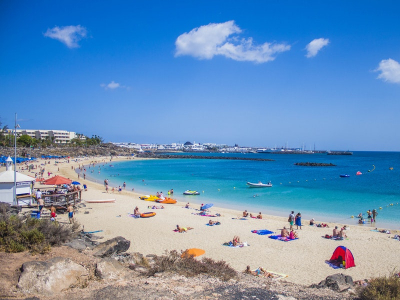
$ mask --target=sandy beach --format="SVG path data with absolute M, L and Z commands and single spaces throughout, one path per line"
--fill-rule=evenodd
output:
M 355 225 L 328 223 L 331 228 L 321 228 L 309 226 L 309 220 L 302 220 L 303 228 L 297 231 L 300 239 L 288 242 L 270 239 L 267 235 L 258 235 L 251 232 L 253 230 L 267 229 L 279 234 L 284 225 L 288 227 L 287 218 L 272 216 L 263 211 L 263 220 L 253 219 L 243 220 L 233 219 L 241 216 L 243 212 L 215 207 L 210 210 L 212 214 L 218 213 L 222 216 L 211 218 L 197 215 L 199 206 L 193 204 L 190 209 L 184 209 L 185 203 L 179 202 L 173 205 L 164 205 L 165 209 L 152 210 L 147 206 L 159 204 L 138 199 L 141 194 L 127 191 L 106 194 L 104 185 L 80 178 L 70 166 L 87 165 L 93 161 L 110 161 L 110 157 L 96 157 L 55 164 L 53 158 L 50 164 L 46 164 L 46 171 L 53 172 L 51 176 L 60 175 L 87 184 L 89 190 L 82 193 L 82 204 L 85 200 L 116 199 L 116 203 L 86 203 L 86 207 L 79 209 L 76 213 L 76 220 L 83 225 L 85 231 L 103 231 L 97 234 L 103 236 L 104 240 L 121 235 L 132 242 L 129 252 L 140 252 L 144 254 L 161 254 L 166 250 L 184 250 L 188 248 L 200 248 L 206 251 L 205 256 L 218 260 L 225 260 L 238 271 L 243 271 L 248 264 L 253 268 L 262 267 L 268 270 L 288 275 L 286 280 L 295 283 L 308 285 L 319 282 L 329 275 L 340 273 L 352 276 L 354 281 L 384 275 L 388 275 L 400 266 L 399 248 L 400 242 L 391 238 L 398 232 L 393 231 L 389 234 L 371 231 L 372 227 L 363 227 Z M 334 269 L 324 262 L 329 259 L 336 247 L 341 245 L 349 248 L 354 255 L 356 267 L 346 269 Z M 347 239 L 341 241 L 324 239 L 325 234 L 331 234 L 335 225 L 341 227 L 348 225 Z M 222 244 L 231 240 L 235 234 L 251 246 L 240 248 L 231 248 Z M 141 212 L 155 211 L 156 217 L 133 219 L 128 213 L 132 213 L 136 205 Z M 178 233 L 173 231 L 178 223 L 182 227 L 194 227 L 186 233 Z M 222 222 L 217 226 L 205 226 L 210 219 Z M 60 215 L 58 219 L 66 221 L 67 215 Z M 295 207 L 288 207 L 288 215 L 292 209 L 297 212 Z M 120 157 L 112 160 L 125 160 L 128 158 Z M 26 175 L 34 175 L 23 170 Z M 325 222 L 317 219 L 316 223 Z M 42 187 L 39 183 L 34 187 Z M 38 165 L 44 162 L 40 159 Z

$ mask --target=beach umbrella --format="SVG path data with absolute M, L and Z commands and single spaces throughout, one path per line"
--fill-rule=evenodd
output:
M 188 249 L 180 256 L 183 258 L 188 258 L 192 256 L 193 257 L 201 256 L 201 255 L 205 254 L 205 250 L 201 249 L 193 248 L 189 249 Z
M 205 210 L 212 207 L 214 205 L 212 203 L 208 203 L 202 206 L 202 210 Z
M 58 175 L 44 181 L 45 184 L 48 185 L 58 185 L 67 184 L 71 184 L 72 181 L 71 180 L 61 176 Z
M 36 178 L 36 181 L 39 182 L 46 180 L 43 178 Z
M 73 181 L 72 184 L 75 185 L 80 185 L 80 183 L 76 181 Z

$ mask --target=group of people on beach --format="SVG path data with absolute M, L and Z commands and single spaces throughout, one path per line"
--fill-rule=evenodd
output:
M 259 214 L 256 216 L 255 217 L 252 213 L 248 213 L 247 210 L 245 210 L 242 215 L 244 218 L 249 217 L 258 219 L 262 219 L 263 217 L 262 218 L 262 214 L 260 211 Z
M 370 223 L 372 223 L 376 222 L 376 218 L 378 214 L 378 211 L 377 213 L 376 209 L 371 210 L 373 211 L 369 210 L 367 212 L 367 218 Z M 365 224 L 366 222 L 363 216 L 363 213 L 360 213 L 358 216 L 359 220 L 358 223 L 361 224 Z

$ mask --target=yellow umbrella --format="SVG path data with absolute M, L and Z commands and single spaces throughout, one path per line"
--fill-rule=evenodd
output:
M 180 256 L 183 258 L 195 257 L 200 256 L 204 254 L 205 254 L 205 250 L 194 248 L 190 248 L 192 249 L 188 249 Z

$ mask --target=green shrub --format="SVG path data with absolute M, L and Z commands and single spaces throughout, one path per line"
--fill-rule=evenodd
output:
M 23 219 L 16 215 L 10 216 L 4 212 L 0 212 L 0 250 L 7 252 L 21 252 L 27 250 L 34 252 L 44 253 L 50 250 L 50 246 L 60 245 L 70 240 L 72 236 L 72 228 L 68 226 L 62 226 L 56 222 L 52 222 L 49 220 L 44 220 L 32 218 Z
M 155 273 L 166 272 L 174 272 L 188 277 L 195 276 L 201 274 L 205 274 L 222 279 L 222 280 L 226 281 L 237 276 L 237 272 L 232 268 L 224 261 L 215 261 L 210 258 L 204 258 L 200 260 L 193 257 L 181 257 L 182 253 L 183 252 L 179 253 L 175 250 L 171 251 L 166 251 L 165 255 L 155 257 L 154 261 L 154 265 L 148 271 L 147 275 L 154 275 Z
M 400 278 L 395 275 L 390 275 L 392 276 L 384 277 L 374 278 L 368 281 L 368 285 L 360 290 L 359 297 L 362 300 L 395 300 L 400 299 Z

